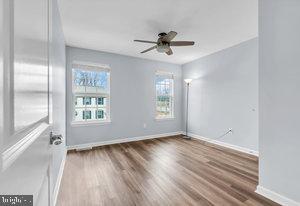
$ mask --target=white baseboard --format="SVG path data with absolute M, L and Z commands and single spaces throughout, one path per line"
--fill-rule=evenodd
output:
M 99 142 L 82 144 L 78 145 L 73 145 L 67 146 L 67 149 L 70 150 L 75 150 L 73 149 L 80 150 L 90 149 L 93 147 L 108 145 L 123 143 L 137 141 L 151 139 L 166 137 L 170 136 L 181 135 L 182 133 L 182 131 L 178 131 L 178 132 L 165 133 L 161 134 L 150 135 L 144 136 L 134 137 L 119 139 L 105 141 Z
M 188 133 L 188 136 L 201 140 L 208 142 L 225 147 L 235 150 L 245 153 L 250 154 L 255 156 L 259 156 L 259 155 L 258 151 L 253 150 L 246 148 L 234 145 L 227 143 L 212 139 L 204 137 L 201 136 L 196 134 L 190 133 Z
M 258 184 L 256 191 L 255 191 L 256 193 L 261 195 L 267 198 L 284 206 L 300 206 L 300 203 L 290 199 L 277 193 L 267 189 L 259 185 Z
M 53 206 L 55 206 L 57 202 L 57 199 L 58 195 L 61 182 L 63 174 L 65 163 L 66 162 L 67 150 L 65 150 L 63 158 L 61 162 L 60 168 L 59 171 L 55 185 L 53 192 Z

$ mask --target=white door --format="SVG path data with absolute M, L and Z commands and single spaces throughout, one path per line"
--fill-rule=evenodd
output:
M 0 0 L 0 93 L 0 150 L 1 154 L 0 163 L 0 202 L 5 200 L 10 197 L 2 195 L 33 195 L 33 205 L 40 206 L 46 206 L 51 204 L 51 193 L 53 190 L 51 182 L 51 166 L 53 145 L 50 145 L 50 132 L 52 129 L 50 125 L 51 109 L 49 89 L 49 0 Z M 23 197 L 19 196 L 13 201 L 30 201 L 30 196 Z M 19 205 L 26 205 L 24 202 Z
M 65 72 L 66 74 L 65 49 L 65 43 L 62 28 L 58 4 L 58 0 L 51 0 L 50 3 L 50 43 L 50 54 L 49 52 L 50 66 L 49 68 L 50 72 L 50 107 L 52 110 L 50 113 L 50 122 L 52 126 L 52 130 L 54 134 L 62 135 L 64 141 L 59 145 L 53 146 L 52 151 L 53 155 L 52 156 L 51 167 L 50 171 L 51 177 L 50 185 L 52 188 L 52 192 L 49 193 L 52 194 L 53 205 L 56 201 L 59 190 L 59 182 L 62 175 L 62 170 L 64 162 L 64 158 L 66 157 L 65 137 L 66 133 L 66 79 Z

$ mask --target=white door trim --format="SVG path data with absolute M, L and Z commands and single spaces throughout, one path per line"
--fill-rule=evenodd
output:
M 58 196 L 61 183 L 64 169 L 67 155 L 67 150 L 65 150 L 62 161 L 61 160 L 61 164 L 59 170 L 58 176 L 56 182 L 54 186 L 53 195 L 53 206 L 55 206 L 56 205 Z

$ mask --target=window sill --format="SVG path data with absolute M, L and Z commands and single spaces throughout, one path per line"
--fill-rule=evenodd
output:
M 104 125 L 111 124 L 111 120 L 106 120 L 104 121 L 87 121 L 89 122 L 83 121 L 77 121 L 77 122 L 75 121 L 71 122 L 71 126 L 74 127 L 89 126 L 99 126 Z
M 170 121 L 175 120 L 175 117 L 168 117 L 164 118 L 155 118 L 156 121 Z

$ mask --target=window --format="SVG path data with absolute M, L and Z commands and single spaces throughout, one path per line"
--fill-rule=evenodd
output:
M 100 105 L 104 105 L 104 98 L 102 97 L 98 97 L 97 100 L 97 104 Z
M 174 75 L 169 73 L 161 72 L 157 72 L 156 75 L 156 83 L 155 81 L 156 87 L 156 117 L 157 119 L 161 119 L 174 118 Z
M 104 111 L 102 110 L 97 110 L 96 113 L 96 118 L 99 119 L 103 119 L 104 117 Z
M 110 112 L 109 108 L 110 98 L 110 70 L 108 67 L 102 66 L 89 65 L 73 63 L 72 67 L 73 79 L 73 93 L 74 111 L 73 122 L 77 122 L 108 121 L 110 120 Z
M 84 97 L 83 101 L 84 103 L 84 105 L 91 105 L 91 99 L 93 98 L 89 97 Z
M 92 111 L 87 110 L 83 111 L 83 119 L 91 119 L 91 112 Z

